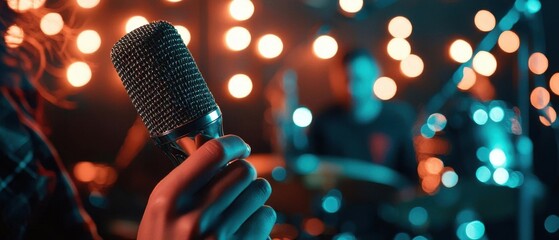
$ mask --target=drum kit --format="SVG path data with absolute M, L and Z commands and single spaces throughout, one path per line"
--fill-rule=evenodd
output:
M 271 183 L 273 192 L 267 203 L 278 212 L 278 222 L 271 235 L 272 239 L 393 239 L 397 236 L 428 236 L 435 237 L 437 233 L 450 228 L 453 233 L 460 223 L 465 211 L 471 213 L 469 220 L 482 219 L 489 222 L 512 217 L 516 210 L 518 189 L 480 183 L 475 177 L 462 179 L 453 188 L 440 188 L 435 194 L 425 194 L 409 179 L 392 169 L 381 165 L 356 159 L 306 154 L 295 160 L 307 162 L 294 164 L 285 161 L 280 155 L 254 154 L 247 159 L 257 170 L 259 177 L 265 178 Z M 303 169 L 298 165 L 307 165 L 308 169 Z M 353 238 L 340 238 L 340 236 L 352 236 Z

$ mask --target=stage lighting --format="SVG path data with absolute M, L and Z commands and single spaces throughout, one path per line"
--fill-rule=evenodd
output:
M 401 16 L 397 16 L 390 20 L 390 21 L 388 25 L 388 30 L 391 35 L 396 38 L 406 38 L 410 36 L 413 28 L 411 22 L 405 17 Z
M 129 19 L 126 23 L 125 28 L 126 33 L 128 33 L 137 28 L 141 26 L 145 25 L 149 23 L 147 19 L 145 17 L 141 16 L 134 16 L 130 18 Z
M 87 9 L 93 8 L 99 4 L 100 0 L 77 0 L 77 4 L 81 7 Z
M 501 49 L 505 52 L 510 53 L 517 51 L 520 45 L 520 40 L 518 36 L 515 32 L 511 31 L 505 31 L 500 34 L 500 35 L 498 39 L 498 44 Z
M 61 15 L 57 13 L 48 13 L 41 18 L 40 23 L 40 27 L 43 33 L 47 35 L 55 35 L 59 33 L 63 28 L 64 27 L 64 23 L 63 19 Z
M 555 75 L 554 73 L 550 79 L 549 84 L 549 86 L 550 88 L 554 94 L 559 95 L 559 73 L 555 73 Z
M 189 30 L 185 27 L 180 25 L 176 25 L 175 27 L 177 30 L 182 39 L 187 47 L 191 39 L 191 35 Z
M 281 39 L 277 36 L 273 34 L 266 34 L 259 39 L 258 44 L 258 50 L 261 56 L 265 58 L 270 59 L 277 57 L 282 53 L 283 49 L 283 43 Z
M 469 61 L 472 56 L 473 52 L 472 48 L 470 44 L 464 40 L 460 39 L 457 39 L 452 43 L 450 47 L 449 54 L 453 60 L 459 63 L 463 63 Z
M 329 59 L 333 57 L 334 57 L 337 52 L 338 48 L 338 45 L 336 41 L 333 37 L 326 35 L 322 35 L 317 38 L 313 43 L 313 51 L 316 56 L 322 59 Z
M 225 37 L 225 41 L 226 45 L 230 50 L 235 51 L 240 51 L 246 49 L 249 45 L 251 41 L 251 35 L 249 31 L 245 28 L 236 26 L 238 27 L 233 27 L 226 32 Z
M 293 113 L 292 119 L 296 126 L 304 128 L 304 127 L 308 127 L 312 122 L 313 117 L 311 112 L 308 108 L 304 107 L 298 107 Z
M 88 54 L 96 52 L 99 48 L 101 44 L 101 39 L 99 35 L 96 31 L 92 30 L 85 30 L 80 33 L 77 38 L 77 46 L 79 50 L 83 53 Z
M 255 8 L 253 3 L 249 0 L 233 0 L 229 5 L 229 12 L 232 18 L 239 21 L 243 21 L 248 19 L 253 15 Z
M 237 74 L 233 76 L 229 79 L 228 85 L 228 89 L 231 95 L 235 98 L 245 98 L 251 93 L 253 86 L 251 79 L 247 75 L 243 74 Z
M 486 51 L 480 51 L 474 56 L 473 63 L 473 67 L 475 71 L 484 76 L 490 76 L 495 73 L 497 66 L 497 62 L 494 56 L 490 53 Z
M 542 109 L 546 107 L 549 103 L 550 99 L 550 95 L 546 88 L 540 87 L 536 87 L 532 92 L 530 96 L 530 101 L 533 107 L 537 109 Z
M 495 167 L 500 167 L 506 165 L 507 158 L 505 153 L 502 149 L 496 148 L 492 150 L 491 150 L 489 154 L 489 159 L 491 164 Z
M 23 42 L 24 38 L 24 32 L 22 28 L 16 25 L 11 25 L 7 30 L 5 35 L 4 37 L 4 41 L 5 41 L 7 46 L 11 48 L 15 48 L 19 46 Z
M 402 73 L 406 76 L 410 78 L 414 78 L 417 77 L 422 74 L 422 73 L 424 69 L 424 65 L 423 61 L 419 56 L 412 54 L 410 54 L 410 55 L 400 62 L 400 69 Z
M 502 168 L 497 168 L 493 174 L 493 178 L 494 182 L 500 185 L 504 185 L 509 179 L 509 173 L 506 169 Z
M 485 166 L 482 166 L 478 168 L 476 172 L 476 177 L 479 181 L 484 183 L 488 182 L 491 178 L 492 173 L 491 172 L 489 168 Z
M 532 73 L 537 74 L 537 75 L 545 73 L 548 67 L 548 60 L 546 56 L 542 53 L 538 52 L 532 54 L 529 58 L 529 69 L 530 69 Z
M 442 174 L 441 181 L 444 186 L 448 188 L 451 188 L 457 185 L 459 178 L 455 171 L 451 170 L 447 171 L 446 171 Z
M 476 81 L 476 74 L 474 70 L 468 67 L 464 67 L 463 71 L 463 75 L 461 80 L 458 84 L 457 86 L 460 90 L 465 91 L 469 90 L 469 89 L 475 85 Z
M 549 106 L 548 106 L 542 111 L 544 111 L 544 115 L 539 117 L 541 123 L 546 126 L 550 126 L 556 121 L 557 115 L 557 114 L 553 107 Z
M 490 12 L 486 10 L 481 10 L 476 13 L 476 14 L 474 18 L 474 22 L 476 26 L 480 31 L 487 32 L 493 30 L 496 24 L 496 20 L 493 14 Z
M 339 5 L 342 10 L 348 13 L 355 13 L 359 12 L 362 8 L 364 4 L 363 0 L 339 0 Z
M 90 80 L 92 76 L 92 73 L 90 68 L 88 64 L 80 61 L 72 63 L 68 68 L 67 71 L 67 77 L 68 81 L 72 86 L 77 87 L 81 87 L 87 84 Z
M 382 100 L 388 100 L 394 97 L 397 91 L 397 86 L 394 80 L 388 77 L 379 77 L 375 82 L 373 86 L 373 91 L 376 97 L 377 97 Z
M 390 57 L 394 59 L 395 60 L 403 60 L 408 57 L 411 53 L 411 47 L 408 41 L 402 38 L 392 38 L 387 45 L 387 51 Z
M 37 9 L 43 6 L 46 1 L 47 0 L 7 0 L 8 7 L 12 9 L 17 12 L 24 12 L 31 9 Z

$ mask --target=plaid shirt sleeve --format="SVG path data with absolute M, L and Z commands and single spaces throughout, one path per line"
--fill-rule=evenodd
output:
M 58 157 L 41 134 L 31 118 L 18 108 L 9 95 L 0 93 L 0 239 L 100 239 L 96 232 L 95 226 L 90 218 L 84 210 L 76 194 L 75 189 Z

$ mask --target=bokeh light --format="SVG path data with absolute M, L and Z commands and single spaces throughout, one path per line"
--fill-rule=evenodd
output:
M 552 233 L 557 233 L 555 232 L 559 231 L 559 216 L 555 215 L 550 215 L 545 219 L 544 226 L 547 232 Z
M 22 28 L 16 25 L 12 25 L 7 29 L 6 33 L 4 37 L 4 41 L 5 41 L 7 46 L 11 48 L 15 48 L 22 44 L 23 43 L 24 37 L 24 32 Z
M 422 226 L 427 223 L 429 217 L 428 213 L 425 208 L 421 207 L 413 207 L 415 208 L 411 209 L 408 215 L 408 219 L 411 224 L 415 226 Z
M 473 114 L 472 118 L 477 125 L 484 125 L 488 120 L 488 115 L 486 111 L 482 109 L 477 109 Z
M 553 107 L 549 106 L 548 106 L 543 109 L 544 113 L 544 116 L 539 116 L 540 121 L 543 125 L 547 126 L 551 126 L 556 120 L 557 118 L 557 114 Z
M 489 154 L 490 152 L 488 148 L 483 146 L 481 147 L 479 147 L 476 151 L 476 156 L 480 162 L 485 162 L 489 161 Z
M 229 6 L 229 12 L 232 18 L 239 21 L 243 21 L 248 19 L 253 15 L 255 8 L 253 3 L 249 0 L 232 0 Z
M 495 182 L 496 183 L 500 185 L 503 185 L 508 181 L 509 177 L 509 173 L 506 169 L 502 168 L 497 168 L 493 174 L 493 179 Z
M 420 131 L 421 135 L 426 138 L 431 138 L 435 136 L 436 132 L 431 129 L 427 124 L 425 124 L 421 127 Z
M 406 38 L 410 36 L 412 32 L 413 28 L 411 22 L 406 17 L 400 16 L 398 16 L 391 19 L 388 25 L 388 30 L 391 35 L 396 38 Z
M 434 113 L 429 116 L 427 120 L 427 126 L 432 130 L 436 132 L 441 131 L 446 127 L 447 121 L 446 117 L 442 114 L 438 113 Z
M 486 10 L 481 10 L 476 13 L 474 20 L 476 26 L 480 31 L 487 32 L 493 30 L 496 24 L 496 20 L 493 14 L 490 12 Z
M 10 8 L 17 12 L 23 12 L 32 9 L 37 9 L 43 6 L 46 1 L 47 0 L 7 0 L 7 3 Z
M 421 184 L 422 190 L 430 194 L 435 192 L 438 188 L 440 184 L 440 176 L 438 175 L 428 175 L 422 179 Z
M 271 174 L 273 179 L 276 181 L 281 182 L 285 180 L 287 176 L 287 172 L 285 168 L 280 166 L 278 166 L 273 169 Z
M 307 127 L 312 123 L 312 119 L 313 119 L 312 113 L 308 108 L 304 107 L 298 107 L 293 113 L 292 119 L 296 126 L 301 127 Z
M 408 57 L 411 53 L 411 46 L 408 41 L 402 38 L 392 38 L 387 45 L 387 51 L 390 57 L 396 60 L 402 60 Z
M 356 13 L 362 9 L 364 3 L 363 0 L 339 0 L 339 5 L 342 10 L 348 13 Z
M 495 167 L 499 167 L 505 165 L 507 158 L 505 153 L 502 149 L 496 148 L 490 151 L 489 157 L 490 163 Z
M 492 121 L 496 122 L 500 122 L 504 119 L 505 115 L 505 113 L 502 107 L 497 106 L 490 109 L 489 116 Z
M 126 33 L 128 33 L 132 31 L 137 28 L 150 23 L 148 21 L 145 17 L 141 16 L 134 16 L 130 18 L 129 19 L 126 23 L 125 28 Z
M 422 74 L 422 73 L 424 69 L 424 65 L 423 61 L 419 56 L 412 54 L 410 55 L 400 62 L 400 69 L 403 74 L 408 77 L 412 78 L 417 77 Z
M 546 88 L 540 87 L 536 87 L 532 92 L 530 96 L 530 101 L 533 107 L 537 109 L 542 109 L 548 105 L 550 100 L 550 95 Z
M 85 85 L 90 81 L 92 76 L 92 72 L 88 64 L 87 63 L 78 61 L 73 63 L 68 67 L 67 72 L 67 79 L 70 84 L 75 87 L 81 87 Z
M 43 33 L 47 35 L 53 35 L 57 34 L 63 29 L 64 25 L 64 21 L 62 17 L 59 13 L 48 13 L 41 18 L 40 23 L 40 27 Z
M 98 5 L 100 1 L 101 0 L 77 0 L 77 3 L 80 7 L 85 8 L 87 9 L 92 8 Z
M 434 157 L 430 157 L 424 161 L 424 165 L 425 169 L 428 174 L 439 174 L 443 169 L 444 165 L 442 161 L 438 158 Z
M 469 239 L 476 240 L 481 239 L 485 234 L 485 227 L 483 223 L 477 220 L 475 221 L 473 221 L 467 224 L 465 229 L 466 235 Z
M 96 171 L 95 166 L 93 163 L 85 161 L 81 162 L 79 162 L 75 165 L 73 170 L 74 176 L 78 181 L 85 182 L 90 182 L 94 180 L 96 175 Z
M 510 53 L 517 51 L 520 45 L 520 40 L 518 36 L 515 32 L 508 30 L 510 31 L 505 31 L 501 33 L 498 39 L 498 44 L 501 49 L 505 52 Z
M 373 86 L 373 91 L 376 97 L 377 97 L 382 100 L 388 100 L 394 97 L 397 91 L 397 87 L 396 82 L 392 79 L 388 77 L 379 77 L 375 82 Z
M 457 185 L 459 178 L 455 171 L 451 170 L 447 171 L 446 171 L 442 174 L 441 181 L 444 186 L 448 188 L 451 188 Z
M 463 75 L 461 80 L 458 84 L 457 86 L 460 90 L 465 91 L 469 90 L 469 89 L 475 85 L 476 81 L 476 75 L 475 71 L 471 68 L 467 67 L 464 67 L 463 71 Z
M 325 229 L 325 225 L 324 224 L 320 219 L 316 218 L 312 218 L 304 220 L 303 227 L 306 232 L 310 235 L 313 236 L 317 236 L 323 233 Z
M 282 53 L 283 49 L 283 43 L 281 39 L 277 36 L 273 34 L 266 34 L 259 39 L 258 44 L 258 50 L 261 56 L 265 58 L 270 59 L 274 58 L 278 56 Z
M 473 63 L 473 67 L 475 71 L 484 76 L 491 76 L 496 70 L 497 66 L 497 62 L 494 56 L 490 53 L 486 51 L 480 51 L 474 56 Z
M 191 35 L 189 30 L 185 27 L 180 25 L 176 25 L 175 27 L 177 31 L 181 37 L 181 38 L 187 47 L 190 42 L 191 40 Z
M 476 171 L 476 177 L 480 182 L 484 182 L 485 183 L 489 181 L 490 180 L 492 175 L 490 170 L 489 168 L 485 166 L 480 166 Z
M 549 86 L 550 88 L 554 94 L 559 95 L 559 73 L 555 73 L 555 75 L 554 73 L 550 79 L 549 84 Z
M 322 59 L 329 59 L 333 57 L 334 57 L 338 50 L 338 45 L 336 40 L 332 37 L 328 35 L 322 35 L 315 39 L 313 43 L 313 51 L 316 56 Z
M 457 39 L 452 43 L 450 47 L 449 54 L 454 61 L 461 63 L 467 62 L 472 56 L 473 52 L 472 48 L 470 44 L 464 40 L 460 39 Z
M 79 50 L 83 53 L 88 54 L 96 52 L 99 48 L 101 44 L 101 39 L 99 35 L 96 31 L 92 30 L 84 30 L 78 35 L 77 40 L 77 46 Z
M 233 76 L 229 80 L 228 84 L 228 88 L 229 92 L 233 97 L 238 98 L 245 98 L 251 93 L 253 86 L 251 79 L 247 75 L 243 74 L 237 74 Z
M 532 54 L 529 58 L 529 63 L 528 61 L 530 71 L 535 74 L 542 74 L 547 70 L 548 66 L 548 60 L 546 56 L 542 53 L 538 52 Z
M 240 51 L 246 49 L 249 45 L 251 41 L 251 34 L 246 28 L 237 26 L 238 27 L 233 27 L 226 32 L 225 37 L 225 42 L 227 47 L 231 50 L 236 51 Z

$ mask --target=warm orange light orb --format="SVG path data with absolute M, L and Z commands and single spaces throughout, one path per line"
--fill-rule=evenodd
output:
M 83 182 L 90 182 L 94 180 L 96 176 L 96 168 L 94 164 L 90 162 L 85 161 L 83 162 L 79 162 L 75 165 L 73 170 L 74 176 L 78 181 Z
M 550 88 L 554 94 L 559 95 L 559 73 L 554 73 L 550 79 L 549 84 Z
M 245 28 L 236 26 L 230 29 L 226 32 L 225 37 L 225 43 L 227 47 L 231 50 L 236 51 L 240 51 L 246 49 L 249 45 L 251 41 L 251 35 L 249 31 Z
M 546 126 L 550 126 L 555 122 L 557 118 L 557 114 L 553 107 L 549 106 L 543 110 L 545 114 L 543 115 L 545 116 L 539 116 L 539 118 L 542 124 Z
M 232 18 L 239 21 L 243 21 L 248 19 L 253 15 L 255 8 L 253 3 L 249 0 L 232 0 L 229 6 L 229 12 Z
M 88 54 L 96 52 L 99 48 L 101 44 L 101 39 L 99 35 L 96 31 L 92 30 L 85 30 L 78 35 L 77 40 L 77 46 L 79 50 L 83 53 Z
M 510 53 L 517 51 L 520 45 L 520 40 L 517 34 L 512 31 L 505 31 L 500 34 L 500 35 L 498 39 L 498 44 L 501 49 L 505 52 Z
M 493 30 L 496 25 L 496 20 L 493 14 L 490 12 L 486 10 L 481 10 L 476 13 L 474 20 L 474 22 L 476 26 L 480 31 L 487 32 Z
M 408 57 L 411 53 L 411 46 L 408 41 L 402 38 L 392 38 L 387 45 L 387 49 L 388 55 L 392 58 L 396 60 L 402 60 Z
M 529 63 L 529 69 L 535 74 L 544 74 L 548 67 L 548 60 L 546 56 L 542 53 L 538 52 L 532 54 L 529 58 L 528 65 Z
M 463 72 L 463 76 L 461 80 L 458 84 L 457 86 L 460 90 L 465 91 L 469 90 L 469 89 L 475 85 L 476 81 L 476 74 L 474 70 L 468 67 L 464 67 Z
M 328 35 L 322 35 L 317 38 L 313 43 L 313 51 L 316 56 L 322 59 L 329 59 L 333 57 L 337 53 L 338 49 L 338 45 L 336 40 L 332 37 Z
M 7 46 L 11 48 L 15 48 L 22 44 L 24 40 L 24 32 L 22 28 L 16 25 L 13 25 L 8 28 L 4 37 L 4 41 L 5 41 Z
M 413 28 L 411 22 L 405 17 L 401 16 L 397 16 L 390 20 L 388 27 L 389 32 L 393 37 L 398 38 L 406 38 L 410 36 Z
M 189 30 L 185 27 L 180 25 L 176 25 L 175 27 L 181 37 L 181 38 L 187 47 L 188 45 L 191 40 L 191 35 Z
M 397 86 L 394 80 L 388 77 L 379 77 L 375 82 L 373 86 L 373 91 L 376 97 L 382 100 L 388 100 L 394 97 L 397 91 Z
M 126 33 L 128 33 L 135 29 L 144 25 L 149 24 L 148 20 L 145 17 L 141 16 L 133 16 L 126 22 L 125 29 Z
M 233 76 L 229 79 L 228 85 L 228 89 L 230 94 L 235 98 L 245 98 L 251 93 L 253 86 L 251 79 L 247 75 L 243 74 L 237 74 Z
M 550 95 L 546 88 L 540 87 L 536 87 L 532 92 L 530 96 L 530 101 L 533 107 L 537 109 L 542 109 L 546 107 L 549 104 L 550 100 Z
M 57 13 L 49 13 L 44 16 L 41 19 L 40 23 L 40 27 L 43 33 L 47 35 L 55 35 L 59 33 L 63 28 L 64 27 L 64 23 L 63 19 L 61 15 Z
M 339 5 L 342 10 L 348 13 L 355 13 L 359 12 L 362 8 L 364 3 L 363 0 L 339 0 Z
M 455 61 L 459 63 L 463 63 L 469 61 L 472 56 L 473 52 L 472 48 L 470 44 L 464 40 L 460 39 L 457 39 L 451 44 L 449 52 L 450 57 Z
M 87 84 L 90 80 L 92 76 L 92 73 L 90 68 L 88 64 L 87 63 L 78 61 L 73 63 L 68 67 L 67 72 L 67 79 L 70 84 L 75 87 L 81 87 Z
M 261 56 L 265 58 L 270 59 L 277 57 L 282 53 L 283 49 L 283 43 L 281 39 L 277 36 L 272 34 L 267 34 L 260 38 L 258 42 L 258 50 Z
M 490 53 L 486 51 L 480 51 L 474 56 L 473 63 L 473 67 L 475 71 L 484 76 L 491 76 L 496 70 L 497 66 L 497 62 L 494 56 Z
M 47 0 L 7 0 L 8 7 L 17 12 L 24 12 L 31 9 L 37 9 L 43 6 L 46 1 Z
M 412 54 L 400 62 L 400 69 L 403 74 L 408 77 L 412 78 L 417 77 L 422 74 L 422 73 L 424 69 L 424 65 L 423 61 L 419 56 Z
M 77 0 L 77 4 L 81 7 L 87 9 L 93 8 L 99 4 L 100 0 Z

